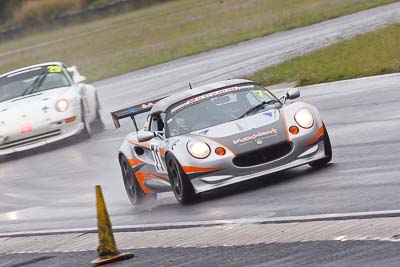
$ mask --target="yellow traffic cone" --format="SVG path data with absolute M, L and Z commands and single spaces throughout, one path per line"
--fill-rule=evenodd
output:
M 111 224 L 104 200 L 101 188 L 99 185 L 96 185 L 96 195 L 97 209 L 98 229 L 99 245 L 97 249 L 99 255 L 99 259 L 93 260 L 91 263 L 95 265 L 101 265 L 127 259 L 134 257 L 134 255 L 129 253 L 120 253 L 117 249 L 112 230 Z

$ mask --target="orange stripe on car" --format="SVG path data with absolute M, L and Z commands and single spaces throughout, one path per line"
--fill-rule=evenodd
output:
M 160 148 L 160 150 L 159 148 L 160 154 L 161 156 L 165 156 L 165 150 Z
M 214 171 L 222 169 L 223 168 L 206 168 L 202 167 L 188 166 L 182 166 L 183 171 L 187 174 L 191 173 L 206 172 L 210 171 Z
M 318 130 L 316 134 L 305 146 L 306 147 L 311 145 L 318 141 L 319 138 L 324 135 L 324 129 L 322 125 Z
M 142 146 L 146 148 L 150 149 L 150 143 L 146 142 L 141 142 L 131 139 L 129 139 L 128 142 L 133 143 L 131 144 Z
M 131 167 L 137 166 L 138 165 L 143 164 L 145 163 L 137 159 L 128 159 L 128 161 Z
M 153 173 L 151 174 L 157 178 L 163 179 L 169 181 L 169 177 L 168 174 L 158 173 Z
M 287 138 L 287 141 L 290 142 L 290 137 L 288 127 L 286 118 L 284 110 L 282 110 L 281 109 L 283 118 L 285 129 L 286 134 Z
M 146 142 L 139 142 L 135 140 L 131 139 L 129 139 L 128 142 L 133 143 L 131 144 L 142 146 L 146 148 L 150 149 L 151 146 L 150 143 Z M 165 156 L 165 150 L 160 148 L 160 154 L 161 156 Z
M 144 172 L 136 172 L 135 174 L 136 178 L 144 193 L 147 194 L 153 193 L 153 191 L 146 187 L 144 183 L 145 180 L 148 179 L 155 178 L 154 176 L 148 173 Z

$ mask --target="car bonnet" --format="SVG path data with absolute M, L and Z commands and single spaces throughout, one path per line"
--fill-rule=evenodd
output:
M 36 119 L 45 113 L 54 110 L 54 104 L 65 92 L 69 90 L 69 87 L 62 87 L 64 88 L 59 88 L 40 92 L 29 95 L 8 100 L 0 103 L 0 123 L 5 124 L 13 123 L 17 123 L 21 121 L 25 121 L 29 120 L 31 121 Z
M 256 150 L 275 144 L 289 141 L 288 139 L 285 119 L 283 109 L 273 109 L 263 112 L 219 125 L 207 128 L 190 133 L 196 135 L 211 139 L 218 142 L 234 151 L 237 154 L 245 153 L 249 151 Z

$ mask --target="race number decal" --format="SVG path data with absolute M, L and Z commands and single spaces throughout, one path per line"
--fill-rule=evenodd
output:
M 165 167 L 164 167 L 161 156 L 160 149 L 158 145 L 152 144 L 150 148 L 152 152 L 152 154 L 154 158 L 154 164 L 156 171 L 162 173 L 166 173 Z
M 258 93 L 259 97 L 263 97 L 263 91 L 261 90 L 252 90 L 252 92 L 257 93 Z
M 264 95 L 265 94 L 272 98 L 272 95 L 266 90 L 252 90 L 252 92 L 256 93 L 260 96 L 258 97 L 263 97 Z
M 47 69 L 49 73 L 58 73 L 62 72 L 62 70 L 61 66 L 54 65 L 56 66 L 48 66 Z

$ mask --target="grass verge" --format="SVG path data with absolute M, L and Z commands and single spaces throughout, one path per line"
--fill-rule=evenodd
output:
M 257 81 L 265 85 L 270 85 L 285 82 L 297 82 L 298 86 L 314 84 L 334 81 L 396 72 L 400 72 L 400 24 L 394 24 L 379 30 L 362 35 L 349 39 L 312 53 L 289 60 L 274 66 L 268 67 L 249 78 Z
M 13 40 L 0 40 L 0 73 L 23 66 L 41 62 L 58 60 L 70 65 L 74 64 L 79 66 L 82 72 L 92 81 L 106 78 L 175 59 L 272 33 L 311 24 L 328 19 L 396 1 L 392 0 L 280 0 L 227 0 L 223 1 L 211 0 L 178 0 L 139 10 L 78 25 L 74 25 L 46 32 L 36 33 Z

